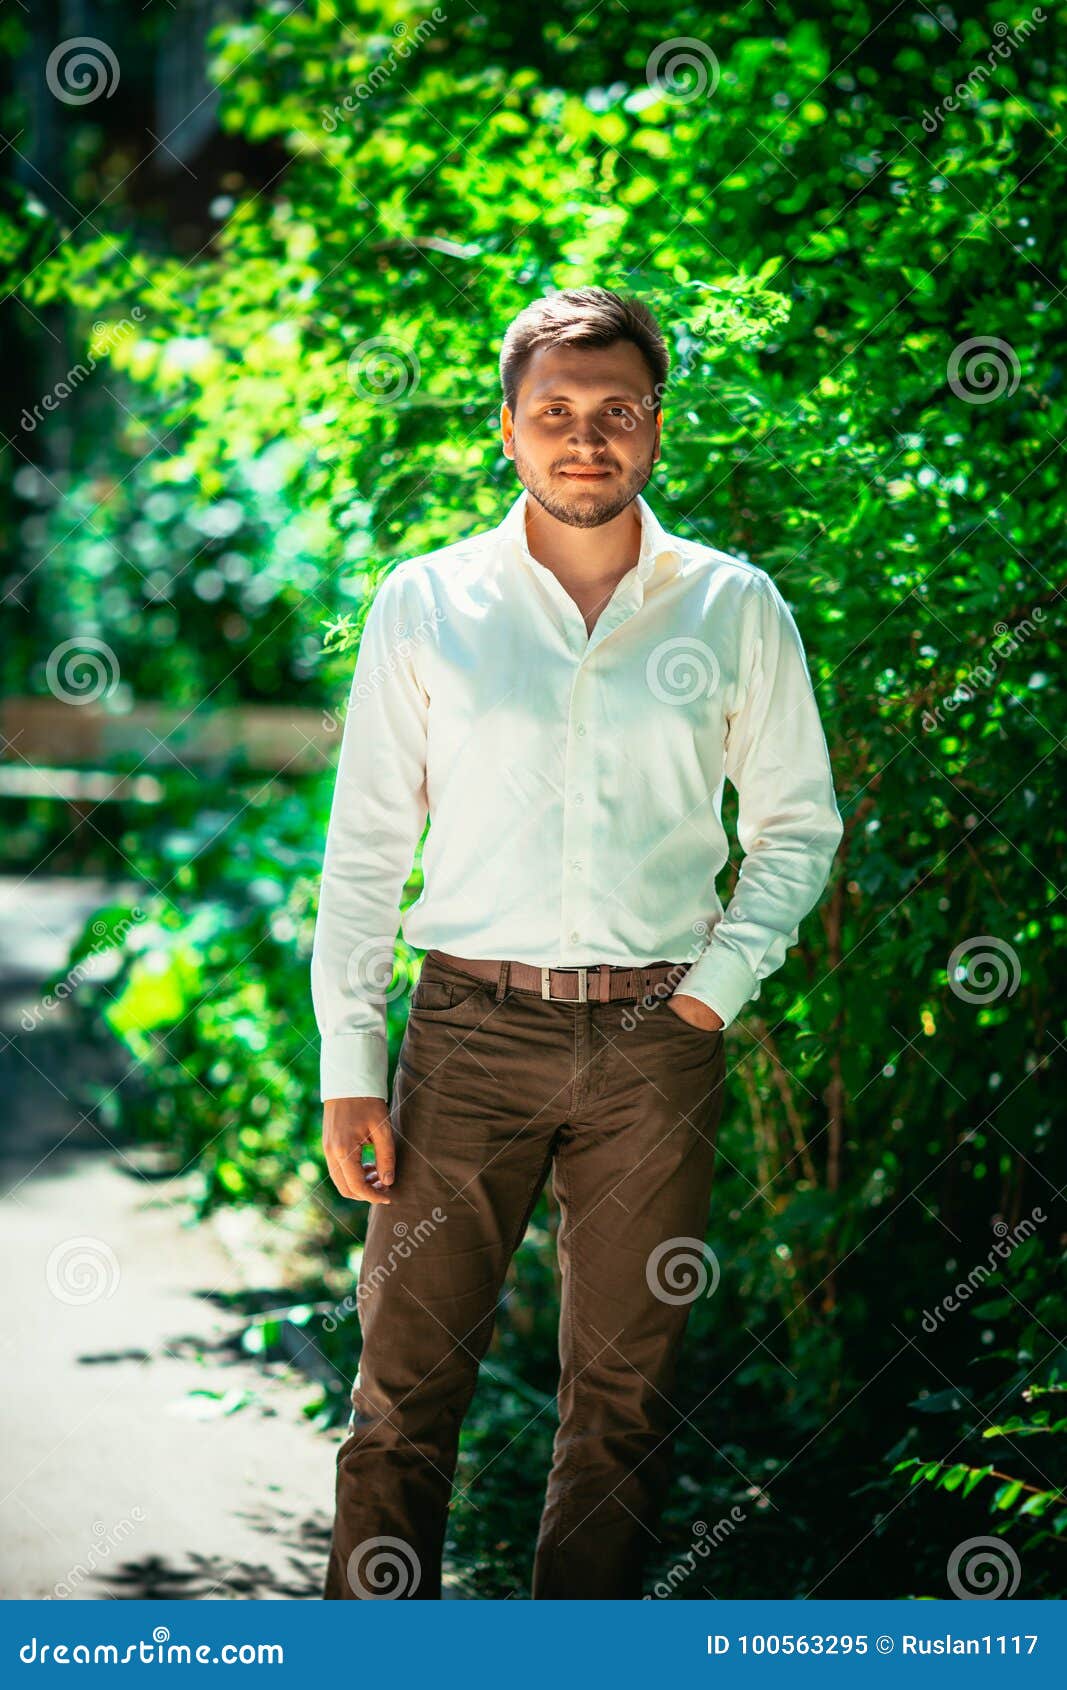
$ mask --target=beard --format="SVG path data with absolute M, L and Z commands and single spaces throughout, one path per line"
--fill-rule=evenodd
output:
M 520 481 L 534 499 L 551 515 L 568 526 L 579 528 L 594 528 L 610 521 L 628 507 L 650 480 L 653 464 L 651 453 L 646 465 L 636 467 L 605 484 L 594 482 L 583 492 L 568 493 L 566 484 L 550 478 L 571 461 L 563 455 L 547 476 L 540 474 L 521 453 L 516 442 L 513 460 Z M 618 468 L 613 463 L 604 467 Z

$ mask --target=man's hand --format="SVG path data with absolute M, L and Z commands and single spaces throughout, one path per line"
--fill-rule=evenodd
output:
M 684 1021 L 697 1028 L 705 1030 L 721 1030 L 725 1024 L 720 1016 L 706 1004 L 692 996 L 675 991 L 666 1000 L 668 1007 Z
M 323 1107 L 323 1146 L 332 1182 L 341 1195 L 370 1203 L 390 1203 L 387 1188 L 392 1184 L 395 1170 L 394 1140 L 387 1100 L 375 1097 L 347 1097 L 325 1100 Z M 374 1159 L 365 1165 L 360 1161 L 363 1145 L 371 1145 Z

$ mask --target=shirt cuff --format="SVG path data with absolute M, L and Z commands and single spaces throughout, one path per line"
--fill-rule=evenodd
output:
M 735 954 L 721 946 L 716 947 L 713 940 L 675 988 L 676 993 L 692 996 L 716 1012 L 722 1020 L 724 1028 L 733 1022 L 745 1004 L 757 992 L 758 982 L 749 964 Z
M 320 1077 L 321 1102 L 333 1098 L 366 1096 L 388 1099 L 388 1047 L 386 1037 L 374 1030 L 338 1034 L 323 1039 L 321 1045 Z

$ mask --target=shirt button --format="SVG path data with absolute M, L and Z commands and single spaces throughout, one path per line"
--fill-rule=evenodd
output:
M 569 937 L 572 943 L 579 941 L 581 936 L 579 930 L 572 930 Z
M 578 736 L 584 736 L 586 733 L 586 727 L 584 723 L 578 723 L 576 730 Z
M 582 864 L 580 860 L 574 860 L 571 865 L 572 869 L 579 872 L 582 868 Z
M 584 796 L 580 793 L 574 794 L 574 800 L 575 804 L 582 804 L 584 801 Z

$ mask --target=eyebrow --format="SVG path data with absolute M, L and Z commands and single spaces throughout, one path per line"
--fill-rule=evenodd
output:
M 635 402 L 640 402 L 641 395 L 634 391 L 618 394 L 611 394 L 604 396 L 602 403 Z M 533 402 L 544 403 L 568 402 L 571 396 L 565 393 L 560 393 L 545 395 L 537 394 L 536 389 L 532 397 Z

